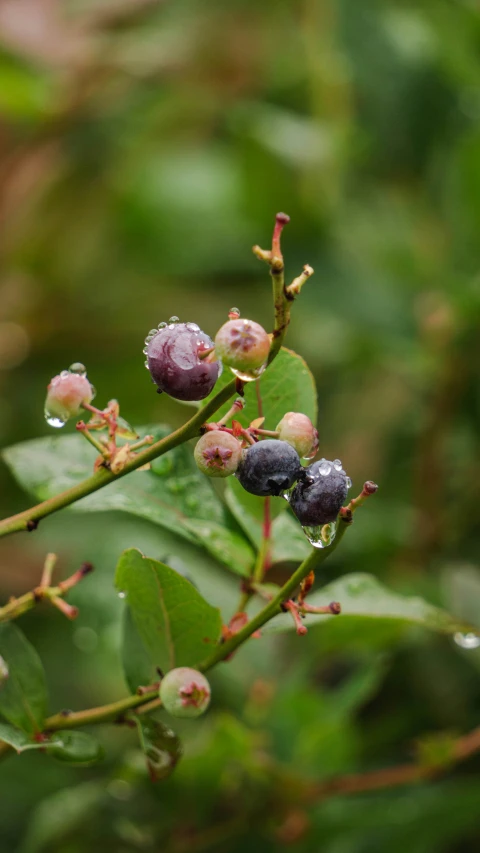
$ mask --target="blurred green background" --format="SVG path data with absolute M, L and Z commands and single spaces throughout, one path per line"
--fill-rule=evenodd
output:
M 382 487 L 324 570 L 324 580 L 348 571 L 370 571 L 401 592 L 418 593 L 465 619 L 480 621 L 479 526 L 479 445 L 480 14 L 476 0 L 228 0 L 108 0 L 0 0 L 0 446 L 51 433 L 43 419 L 44 390 L 51 377 L 77 359 L 87 364 L 100 406 L 116 396 L 128 421 L 182 423 L 189 410 L 152 391 L 141 353 L 146 331 L 174 313 L 214 335 L 231 305 L 269 327 L 272 311 L 268 273 L 250 252 L 252 243 L 268 246 L 277 209 L 291 214 L 284 244 L 288 276 L 294 277 L 308 261 L 316 270 L 297 303 L 286 343 L 305 357 L 318 382 L 321 455 L 341 458 L 357 489 L 369 478 Z M 464 650 L 446 637 L 381 625 L 367 631 L 342 628 L 340 619 L 308 633 L 250 644 L 212 675 L 215 705 L 204 722 L 182 726 L 186 756 L 170 780 L 151 787 L 133 733 L 113 725 L 98 729 L 108 757 L 99 767 L 79 770 L 30 753 L 0 765 L 0 851 L 32 853 L 235 851 L 297 850 L 301 853 L 472 853 L 480 847 L 480 759 L 472 759 L 435 783 L 296 804 L 294 776 L 322 779 L 411 760 L 417 740 L 440 732 L 463 733 L 477 725 L 480 702 L 480 650 Z M 3 600 L 36 585 L 46 551 L 56 551 L 65 577 L 85 559 L 94 562 L 97 572 L 69 596 L 81 609 L 74 624 L 44 609 L 20 620 L 46 665 L 53 711 L 101 704 L 125 694 L 118 652 L 120 606 L 111 579 L 120 550 L 133 545 L 158 558 L 172 556 L 190 574 L 211 572 L 213 601 L 221 602 L 224 577 L 211 559 L 153 525 L 120 514 L 76 515 L 65 512 L 45 521 L 34 535 L 17 534 L 0 542 L 0 583 Z M 27 501 L 3 465 L 0 470 L 1 515 L 27 507 Z

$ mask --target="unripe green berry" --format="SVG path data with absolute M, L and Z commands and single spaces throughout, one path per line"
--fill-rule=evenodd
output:
M 173 716 L 190 718 L 199 716 L 205 712 L 209 705 L 211 693 L 209 683 L 203 674 L 193 669 L 186 667 L 180 667 L 169 671 L 161 681 L 159 695 L 165 710 Z
M 224 478 L 236 472 L 242 455 L 242 447 L 240 442 L 230 433 L 220 430 L 212 430 L 207 432 L 200 438 L 195 447 L 194 454 L 195 461 L 199 469 L 208 476 Z
M 267 360 L 270 348 L 270 340 L 269 336 L 262 326 L 255 322 L 245 319 L 238 318 L 227 321 L 219 330 L 215 338 L 215 354 L 225 364 L 235 370 L 244 371 L 251 371 L 260 368 Z
M 307 416 L 301 413 L 293 412 L 287 412 L 276 427 L 280 439 L 285 441 L 292 445 L 296 450 L 300 457 L 311 458 L 315 455 L 318 449 L 318 433 L 311 421 Z
M 52 379 L 48 386 L 45 404 L 45 416 L 48 423 L 53 426 L 61 427 L 72 417 L 80 415 L 82 404 L 91 404 L 95 391 L 85 373 L 75 372 L 71 370 L 65 370 Z

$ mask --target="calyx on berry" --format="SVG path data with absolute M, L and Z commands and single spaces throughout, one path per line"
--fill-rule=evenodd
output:
M 215 339 L 215 348 L 216 356 L 225 364 L 237 371 L 251 371 L 260 368 L 267 360 L 270 348 L 270 340 L 269 336 L 262 326 L 253 321 L 238 317 L 227 322 L 218 330 Z
M 75 363 L 69 370 L 64 370 L 52 379 L 48 386 L 45 404 L 45 417 L 50 426 L 61 427 L 71 418 L 79 415 L 83 404 L 90 404 L 95 395 L 95 390 L 87 378 L 85 367 L 79 363 Z
M 339 460 L 331 461 L 323 459 L 305 468 L 305 478 L 298 482 L 290 495 L 290 506 L 297 518 L 303 526 L 313 527 L 330 523 L 335 520 L 346 498 L 350 482 Z
M 221 372 L 221 364 L 217 361 L 212 361 L 204 357 L 213 347 L 213 342 L 195 323 L 179 323 L 176 318 L 167 324 L 160 324 L 158 331 L 154 330 L 146 337 L 144 353 L 147 357 L 146 364 L 159 392 L 164 392 L 176 399 L 186 401 L 196 401 L 204 399 L 212 390 Z
M 165 710 L 173 716 L 189 718 L 200 716 L 207 710 L 210 702 L 211 692 L 209 683 L 203 674 L 191 668 L 185 667 L 179 667 L 168 672 L 161 681 L 159 695 Z
M 213 430 L 204 434 L 198 441 L 195 447 L 194 454 L 195 461 L 200 471 L 209 476 L 223 478 L 231 475 L 237 470 L 242 454 L 241 442 L 230 433 L 222 430 Z
M 241 460 L 236 473 L 237 478 L 246 491 L 259 496 L 278 496 L 291 487 L 303 471 L 298 454 L 292 446 L 284 441 L 272 439 L 265 439 L 251 446 L 246 450 Z
M 312 458 L 316 453 L 318 449 L 318 432 L 309 418 L 305 414 L 294 412 L 287 412 L 276 427 L 280 439 L 286 441 L 295 448 L 300 457 L 307 458 Z

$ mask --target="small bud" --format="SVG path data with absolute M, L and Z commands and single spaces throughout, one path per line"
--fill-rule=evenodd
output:
M 209 706 L 211 693 L 209 683 L 203 674 L 193 669 L 186 667 L 181 667 L 172 670 L 161 680 L 159 695 L 165 710 L 173 716 L 182 717 L 197 717 L 204 713 Z
M 61 427 L 71 418 L 80 415 L 82 404 L 90 404 L 94 396 L 95 392 L 85 373 L 81 373 L 69 370 L 65 370 L 52 379 L 49 385 L 45 405 L 45 417 L 50 426 Z
M 276 427 L 280 439 L 286 441 L 295 448 L 300 457 L 307 458 L 314 458 L 318 449 L 318 432 L 313 425 L 310 419 L 305 414 L 294 412 L 287 412 Z
M 268 357 L 270 346 L 270 339 L 266 331 L 256 322 L 244 319 L 239 318 L 230 320 L 219 329 L 215 338 L 215 348 L 216 356 L 225 364 L 237 371 L 251 371 L 260 368 L 265 362 Z
M 199 469 L 208 476 L 224 478 L 236 472 L 242 455 L 242 447 L 240 441 L 228 432 L 220 430 L 207 431 L 200 439 L 195 446 L 194 455 L 195 461 Z

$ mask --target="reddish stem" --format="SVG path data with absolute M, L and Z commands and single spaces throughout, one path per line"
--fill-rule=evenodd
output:
M 272 240 L 272 261 L 279 260 L 283 266 L 283 257 L 280 244 L 281 236 L 284 226 L 289 223 L 290 217 L 284 213 L 277 213 Z

